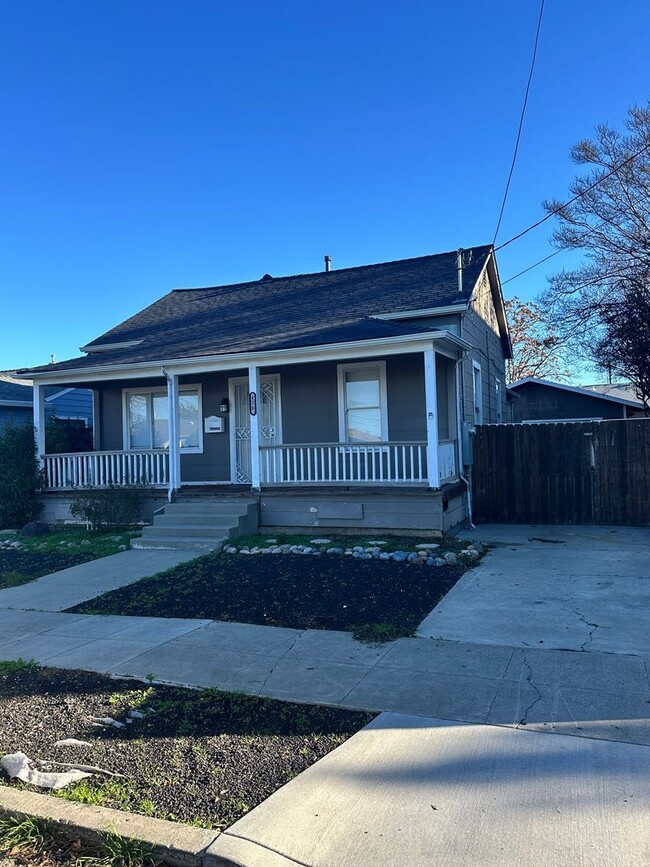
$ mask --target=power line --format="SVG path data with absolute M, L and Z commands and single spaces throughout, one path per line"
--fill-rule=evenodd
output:
M 536 32 L 532 57 L 519 123 L 513 155 L 501 206 L 497 224 L 494 235 L 493 244 L 495 244 L 501 224 L 517 157 L 528 99 L 531 84 L 536 60 L 544 8 L 545 0 L 541 0 L 539 15 Z
M 555 251 L 533 264 L 509 278 L 501 283 L 502 286 L 514 280 L 533 269 L 560 253 L 565 252 L 563 248 Z
M 599 178 L 592 184 L 584 190 L 552 210 L 542 218 L 505 242 L 494 249 L 495 252 L 504 248 L 536 228 L 591 191 L 603 181 L 610 177 L 650 148 L 650 142 L 639 150 L 614 167 L 604 175 Z

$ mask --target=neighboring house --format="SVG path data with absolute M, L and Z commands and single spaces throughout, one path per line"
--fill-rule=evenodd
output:
M 599 385 L 579 387 L 533 378 L 525 378 L 508 386 L 509 391 L 518 397 L 511 404 L 512 422 L 565 421 L 587 421 L 609 419 L 621 419 L 645 416 L 643 403 L 635 397 L 631 387 L 616 385 Z
M 175 290 L 82 348 L 85 356 L 32 369 L 39 441 L 42 453 L 43 386 L 90 387 L 94 395 L 97 452 L 71 462 L 44 454 L 49 490 L 60 491 L 82 484 L 104 485 L 144 479 L 174 498 L 201 487 L 214 496 L 242 490 L 259 498 L 262 525 L 397 528 L 443 531 L 465 518 L 464 464 L 468 463 L 468 432 L 475 423 L 505 421 L 505 361 L 511 350 L 499 278 L 492 246 L 339 270 L 326 271 L 208 288 Z
M 47 386 L 44 391 L 44 406 L 46 419 L 53 415 L 60 419 L 83 422 L 86 427 L 92 428 L 93 418 L 93 409 L 92 394 L 88 389 L 53 386 Z M 13 371 L 2 371 L 0 375 L 0 430 L 9 419 L 19 424 L 26 423 L 33 423 L 33 411 L 34 399 L 31 379 L 19 378 Z

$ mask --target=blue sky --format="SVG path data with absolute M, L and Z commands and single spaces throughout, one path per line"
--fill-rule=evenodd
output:
M 325 252 L 331 254 L 334 268 L 427 254 L 492 241 L 513 147 L 539 8 L 538 0 L 358 2 L 221 2 L 217 0 L 25 0 L 4 4 L 0 13 L 0 103 L 3 121 L 0 142 L 0 370 L 78 355 L 78 347 L 175 287 L 217 284 L 321 269 Z M 650 97 L 650 5 L 644 0 L 617 3 L 547 0 L 537 64 L 519 156 L 499 241 L 503 241 L 540 217 L 544 197 L 564 197 L 575 170 L 568 158 L 569 147 L 603 121 L 621 127 L 628 107 Z M 549 253 L 550 222 L 498 255 L 503 280 Z M 507 296 L 533 297 L 566 258 L 564 254 L 504 287 Z

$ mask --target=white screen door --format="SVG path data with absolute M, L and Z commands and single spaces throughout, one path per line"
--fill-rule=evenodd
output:
M 246 484 L 251 482 L 251 458 L 249 396 L 248 378 L 230 379 L 231 403 L 233 414 L 231 429 L 232 481 L 237 484 Z M 261 415 L 260 445 L 273 445 L 281 442 L 280 413 L 280 375 L 272 375 L 260 377 L 260 395 L 258 395 L 258 411 Z

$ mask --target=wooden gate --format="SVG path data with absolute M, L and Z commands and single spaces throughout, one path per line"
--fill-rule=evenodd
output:
M 473 514 L 475 523 L 596 524 L 650 526 L 650 418 L 596 422 L 489 425 L 478 426 L 473 441 Z

